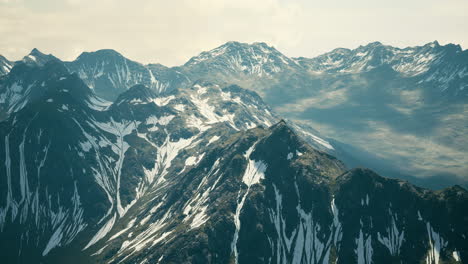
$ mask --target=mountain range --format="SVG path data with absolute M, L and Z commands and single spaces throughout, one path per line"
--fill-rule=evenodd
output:
M 467 52 L 454 45 L 441 46 L 436 42 L 419 47 L 400 49 L 375 43 L 352 50 L 339 49 L 312 59 L 288 57 L 264 43 L 228 43 L 192 58 L 185 65 L 170 68 L 157 64 L 144 65 L 130 60 L 110 49 L 83 53 L 75 61 L 65 62 L 35 49 L 20 61 L 12 62 L 0 56 L 0 200 L 0 239 L 1 259 L 6 263 L 376 263 L 462 263 L 468 256 L 468 191 L 458 184 L 439 190 L 426 189 L 413 184 L 436 188 L 464 182 L 466 147 L 466 76 Z M 392 178 L 382 177 L 371 170 L 357 166 L 369 167 Z

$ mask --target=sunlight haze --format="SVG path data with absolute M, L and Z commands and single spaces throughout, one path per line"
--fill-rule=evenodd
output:
M 430 1 L 375 1 L 367 0 L 349 1 L 261 0 L 257 1 L 199 0 L 152 1 L 148 0 L 127 1 L 113 0 L 92 1 L 88 0 L 70 0 L 66 1 L 52 0 L 35 1 L 31 0 L 0 0 L 0 54 L 11 60 L 21 59 L 34 47 L 47 54 L 51 53 L 63 60 L 72 60 L 84 51 L 92 51 L 105 48 L 115 49 L 131 59 L 145 63 L 159 63 L 169 66 L 181 65 L 191 57 L 203 51 L 211 49 L 231 40 L 243 42 L 265 42 L 291 57 L 313 57 L 338 47 L 353 48 L 375 41 L 399 47 L 414 46 L 437 40 L 442 44 L 453 43 L 466 47 L 468 40 L 465 30 L 468 26 L 468 2 L 463 0 Z

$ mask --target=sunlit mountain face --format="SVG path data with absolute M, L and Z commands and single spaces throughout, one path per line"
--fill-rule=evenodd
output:
M 65 62 L 34 49 L 20 61 L 14 62 L 0 56 L 0 258 L 2 263 L 422 263 L 461 263 L 468 258 L 468 214 L 466 114 L 468 81 L 467 52 L 456 45 L 441 46 L 436 42 L 404 49 L 373 43 L 354 49 L 337 49 L 314 58 L 290 58 L 265 43 L 229 42 L 217 48 L 201 53 L 179 67 L 137 63 L 112 50 L 82 53 L 76 60 Z

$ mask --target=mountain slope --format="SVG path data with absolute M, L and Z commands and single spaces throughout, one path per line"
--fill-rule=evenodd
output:
M 371 43 L 365 46 L 361 46 L 354 50 L 346 49 L 336 49 L 330 52 L 311 59 L 303 58 L 297 58 L 298 61 L 309 70 L 318 73 L 325 72 L 357 73 L 371 70 L 382 65 L 390 65 L 396 71 L 406 76 L 414 76 L 426 73 L 432 63 L 433 64 L 442 56 L 443 50 L 437 42 L 427 44 L 421 47 L 411 47 L 402 49 L 386 46 L 379 42 Z
M 48 62 L 54 60 L 60 60 L 50 54 L 47 55 L 39 51 L 38 49 L 34 48 L 27 56 L 23 57 L 21 61 L 29 65 L 38 66 L 43 66 Z
M 330 263 L 385 263 L 395 261 L 437 263 L 444 261 L 455 262 L 464 258 L 467 249 L 465 245 L 466 229 L 468 192 L 456 186 L 440 192 L 433 192 L 415 187 L 405 182 L 383 178 L 368 170 L 358 169 L 342 174 L 343 166 L 339 161 L 324 153 L 313 150 L 297 137 L 284 123 L 280 123 L 268 129 L 255 129 L 235 135 L 231 140 L 219 142 L 206 155 L 199 165 L 176 178 L 177 184 L 160 189 L 160 197 L 146 203 L 123 223 L 122 228 L 108 234 L 109 240 L 98 247 L 96 261 L 114 263 L 156 262 L 165 263 L 262 263 L 269 262 L 292 263 Z M 438 210 L 439 216 L 432 215 L 432 210 Z
M 2 76 L 8 74 L 13 66 L 13 62 L 10 61 L 3 56 L 0 55 L 0 76 Z
M 0 79 L 0 112 L 2 119 L 6 117 L 10 114 L 18 111 L 25 107 L 28 102 L 41 96 L 46 89 L 45 87 L 52 82 L 60 81 L 60 78 L 66 78 L 65 76 L 69 75 L 67 70 L 60 62 L 53 60 L 42 66 L 31 65 L 19 61 L 11 70 L 9 74 Z
M 368 162 L 364 157 L 356 163 L 375 168 L 387 176 L 399 174 L 429 178 L 434 177 L 450 178 L 459 183 L 466 179 L 468 142 L 464 136 L 467 131 L 467 96 L 465 87 L 468 83 L 466 70 L 468 66 L 467 51 L 463 51 L 458 45 L 449 44 L 443 46 L 435 42 L 421 46 L 402 49 L 384 45 L 377 42 L 353 50 L 339 49 L 312 59 L 302 58 L 288 58 L 283 55 L 274 55 L 289 63 L 274 63 L 278 71 L 260 76 L 249 74 L 251 57 L 268 58 L 276 53 L 255 48 L 258 44 L 235 44 L 230 43 L 195 57 L 180 69 L 182 73 L 185 69 L 192 79 L 198 76 L 232 82 L 256 91 L 280 115 L 294 122 L 314 127 L 321 134 L 375 155 L 379 159 L 388 164 L 396 164 L 396 174 L 389 174 L 380 162 Z M 238 55 L 245 66 L 233 67 L 231 61 Z M 240 56 L 232 46 L 240 50 Z
M 89 173 L 95 164 L 82 159 L 87 146 L 81 143 L 80 127 L 76 120 L 89 120 L 90 112 L 85 100 L 90 91 L 76 75 L 53 75 L 49 72 L 46 84 L 32 87 L 36 96 L 28 98 L 28 103 L 21 109 L 12 113 L 1 125 L 2 148 L 1 159 L 5 161 L 1 165 L 2 175 L 1 182 L 2 204 L 0 225 L 2 232 L 1 247 L 15 254 L 6 256 L 6 262 L 28 262 L 46 255 L 57 246 L 66 246 L 89 224 L 85 221 L 94 215 L 94 211 L 105 203 L 105 195 L 99 191 Z M 19 252 L 26 252 L 22 256 Z
M 94 90 L 97 95 L 108 100 L 114 100 L 118 95 L 136 84 L 143 84 L 158 93 L 173 89 L 181 82 L 187 81 L 185 78 L 175 71 L 161 65 L 150 65 L 146 66 L 130 60 L 113 50 L 100 50 L 95 52 L 84 52 L 75 61 L 64 63 L 71 73 L 76 72 L 87 85 Z
M 111 104 L 99 98 L 76 73 L 70 74 L 61 62 L 51 61 L 42 66 L 19 64 L 2 80 L 3 89 L 10 92 L 13 82 L 30 88 L 18 93 L 25 103 L 8 113 L 0 125 L 0 176 L 0 247 L 5 255 L 1 259 L 9 263 L 146 263 L 150 262 L 169 263 L 330 263 L 377 263 L 407 260 L 430 263 L 459 262 L 467 257 L 468 195 L 462 187 L 454 187 L 438 192 L 417 188 L 405 182 L 383 178 L 367 170 L 360 169 L 348 171 L 338 159 L 307 144 L 283 121 L 278 118 L 256 93 L 233 85 L 224 86 L 212 82 L 198 81 L 187 87 L 160 93 L 143 85 L 136 85 L 123 92 Z M 329 142 L 310 134 L 311 142 L 325 150 L 333 149 Z M 294 127 L 301 135 L 309 132 L 300 127 Z
M 255 43 L 251 45 L 232 41 L 225 44 L 208 52 L 204 52 L 197 56 L 191 58 L 188 62 L 183 65 L 183 69 L 188 72 L 193 73 L 200 77 L 200 73 L 215 72 L 231 77 L 233 75 L 237 77 L 240 75 L 249 76 L 266 77 L 291 69 L 298 69 L 296 62 L 282 54 L 274 48 L 269 46 L 265 43 Z
M 353 74 L 367 72 L 380 67 L 389 67 L 404 78 L 413 78 L 420 84 L 432 83 L 440 87 L 436 95 L 445 94 L 450 94 L 450 96 L 466 98 L 465 85 L 468 77 L 467 66 L 468 53 L 462 50 L 460 46 L 451 44 L 442 46 L 436 41 L 422 46 L 410 47 L 402 49 L 384 45 L 378 42 L 372 43 L 365 46 L 361 46 L 354 50 L 344 49 L 336 49 L 330 52 L 311 59 L 303 58 L 296 58 L 297 61 L 314 74 L 333 73 Z
M 64 63 L 70 72 L 76 72 L 99 97 L 113 101 L 124 91 L 137 84 L 144 84 L 156 93 L 165 94 L 176 88 L 187 88 L 200 79 L 224 85 L 236 84 L 256 92 L 280 115 L 303 127 L 313 127 L 315 136 L 321 134 L 321 139 L 331 138 L 344 143 L 342 152 L 352 153 L 357 149 L 362 153 L 368 153 L 375 157 L 369 159 L 364 155 L 354 155 L 352 163 L 346 156 L 340 156 L 350 166 L 360 165 L 373 168 L 385 176 L 409 178 L 414 175 L 428 182 L 441 182 L 436 179 L 450 179 L 449 184 L 466 182 L 468 141 L 464 136 L 467 131 L 467 108 L 465 88 L 468 84 L 467 69 L 467 52 L 457 45 L 450 44 L 442 46 L 435 42 L 416 47 L 396 48 L 376 42 L 353 49 L 338 49 L 315 58 L 290 58 L 264 43 L 247 44 L 236 42 L 230 42 L 194 57 L 182 66 L 170 68 L 157 64 L 143 65 L 127 59 L 113 50 L 103 50 L 81 54 L 75 61 Z M 101 108 L 109 103 L 100 102 Z M 327 151 L 335 155 L 341 155 L 334 151 Z M 8 92 L 14 97 L 17 92 Z
M 0 211 L 2 232 L 1 247 L 13 252 L 6 259 L 23 262 L 34 261 L 45 256 L 53 262 L 59 248 L 85 249 L 97 243 L 132 206 L 156 185 L 165 183 L 169 168 L 179 165 L 181 157 L 177 157 L 186 148 L 203 144 L 207 146 L 221 138 L 213 131 L 235 131 L 263 123 L 270 124 L 275 120 L 257 95 L 234 86 L 224 88 L 196 83 L 191 90 L 175 90 L 168 97 L 159 97 L 151 90 L 141 85 L 133 87 L 120 96 L 114 104 L 109 104 L 95 96 L 76 74 L 69 74 L 61 64 L 50 62 L 42 67 L 32 67 L 25 64 L 15 67 L 9 77 L 14 81 L 22 76 L 22 81 L 37 77 L 26 94 L 21 94 L 26 104 L 10 113 L 1 124 L 2 150 L 1 159 L 5 161 L 0 167 L 6 174 L 2 179 L 2 206 Z M 199 155 L 185 165 L 191 166 L 204 156 Z M 23 75 L 14 73 L 25 67 Z M 46 75 L 48 79 L 42 83 L 41 74 Z M 225 101 L 231 97 L 244 100 Z

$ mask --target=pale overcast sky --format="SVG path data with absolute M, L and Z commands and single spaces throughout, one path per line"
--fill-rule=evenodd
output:
M 11 60 L 20 59 L 35 47 L 46 53 L 51 53 L 64 60 L 72 60 L 82 52 L 108 48 L 114 49 L 131 59 L 144 63 L 161 63 L 169 66 L 180 65 L 199 52 L 212 49 L 230 40 L 245 42 L 265 42 L 275 47 L 286 55 L 312 57 L 338 47 L 355 48 L 360 45 L 375 41 L 400 47 L 420 45 L 437 39 L 441 44 L 452 43 L 460 44 L 464 49 L 468 44 L 468 0 L 326 0 L 131 0 L 0 0 L 0 53 Z

